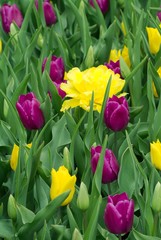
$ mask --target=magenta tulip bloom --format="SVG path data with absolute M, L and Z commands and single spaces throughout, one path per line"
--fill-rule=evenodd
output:
M 3 4 L 3 5 L 0 9 L 0 13 L 2 21 L 2 26 L 5 32 L 8 33 L 10 32 L 10 27 L 11 23 L 16 23 L 16 25 L 20 28 L 22 24 L 23 20 L 23 17 L 20 10 L 19 9 L 16 4 L 11 5 L 7 4 Z
M 111 61 L 108 63 L 103 64 L 108 68 L 112 70 L 115 74 L 119 74 L 121 77 L 120 65 L 120 61 L 119 60 L 115 62 Z
M 157 15 L 160 21 L 161 21 L 161 11 L 157 13 Z
M 18 100 L 16 104 L 16 107 L 19 114 L 21 120 L 25 128 L 30 130 L 37 129 L 41 128 L 44 124 L 44 118 L 42 110 L 40 108 L 40 103 L 35 96 L 34 93 L 30 92 L 25 95 L 21 95 Z
M 109 0 L 96 0 L 97 3 L 99 7 L 103 14 L 104 14 L 108 11 L 109 7 Z M 93 0 L 89 0 L 90 5 L 93 7 L 94 7 L 94 3 Z
M 51 79 L 56 87 L 58 91 L 58 94 L 63 98 L 65 97 L 66 93 L 62 90 L 60 88 L 60 84 L 63 82 L 65 82 L 64 78 L 65 68 L 63 60 L 61 57 L 57 57 L 53 55 L 51 59 L 50 66 L 50 74 L 49 74 Z M 47 60 L 47 58 L 45 58 L 42 65 L 42 72 L 44 71 Z
M 111 98 L 109 98 L 106 104 L 105 110 L 104 113 L 104 120 L 107 127 L 114 131 L 120 131 L 124 129 L 127 125 L 129 121 L 129 110 L 128 103 L 125 97 L 120 97 L 114 96 Z
M 57 18 L 55 12 L 51 3 L 50 4 L 50 0 L 45 0 L 43 3 L 43 7 L 44 15 L 47 27 L 48 26 L 50 26 L 56 22 Z M 38 8 L 38 0 L 36 0 L 35 3 L 37 10 Z
M 115 234 L 121 234 L 128 233 L 131 229 L 133 224 L 134 212 L 134 201 L 129 199 L 126 193 L 121 193 L 123 194 L 117 194 L 113 196 L 108 196 L 108 202 L 105 209 L 104 216 L 104 220 L 108 230 L 112 233 Z
M 112 182 L 117 179 L 118 174 L 119 170 L 119 165 L 116 158 L 114 154 L 111 150 L 107 149 L 106 148 L 105 152 L 103 168 L 102 179 L 102 183 L 108 183 Z M 95 173 L 99 159 L 101 153 L 102 147 L 98 145 L 99 146 L 93 147 L 91 147 L 91 164 L 92 172 Z

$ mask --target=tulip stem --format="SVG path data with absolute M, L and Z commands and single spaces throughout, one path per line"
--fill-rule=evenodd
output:
M 156 236 L 157 231 L 158 227 L 159 213 L 155 213 L 154 217 L 154 221 L 152 233 L 153 236 Z
M 121 240 L 122 240 L 122 237 L 120 233 L 118 236 L 118 239 Z

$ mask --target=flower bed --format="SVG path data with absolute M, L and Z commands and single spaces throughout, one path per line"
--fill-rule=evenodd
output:
M 159 240 L 161 236 L 161 178 L 160 174 L 161 166 L 161 101 L 160 97 L 161 89 L 161 9 L 159 0 L 149 1 L 133 0 L 129 1 L 91 0 L 35 0 L 13 1 L 1 0 L 0 10 L 0 134 L 0 239 L 25 239 L 100 240 L 104 239 Z

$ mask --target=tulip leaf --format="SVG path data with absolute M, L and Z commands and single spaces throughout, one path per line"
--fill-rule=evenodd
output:
M 35 217 L 31 223 L 27 223 L 22 226 L 19 230 L 17 234 L 17 236 L 21 239 L 22 239 L 26 240 L 30 238 L 33 239 L 34 233 L 35 232 L 40 231 L 44 224 L 44 221 L 48 222 L 53 216 L 58 207 L 60 206 L 62 202 L 66 199 L 69 194 L 70 191 L 66 191 L 68 192 L 65 192 L 50 202 L 49 203 L 46 207 L 40 210 L 35 216 Z
M 16 206 L 21 216 L 21 217 L 23 224 L 27 223 L 31 223 L 33 220 L 35 216 L 35 214 L 30 210 L 22 205 L 18 204 Z
M 101 194 L 97 199 L 96 201 L 96 198 L 91 200 L 95 202 L 94 206 L 93 210 L 94 209 L 94 211 L 92 211 L 92 213 L 90 217 L 88 225 L 84 235 L 84 240 L 88 240 L 90 239 L 95 240 L 96 238 L 97 226 L 98 222 L 97 222 L 98 220 L 99 212 L 102 200 Z
M 10 219 L 0 219 L 0 237 L 6 239 L 13 239 L 14 235 L 12 220 Z
M 134 229 L 133 230 L 132 232 L 136 240 L 160 240 L 160 238 L 158 237 L 145 235 L 139 232 Z

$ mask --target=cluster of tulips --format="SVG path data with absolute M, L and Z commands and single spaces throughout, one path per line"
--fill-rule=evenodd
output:
M 14 55 L 9 68 L 14 79 L 13 88 L 11 92 L 7 86 L 0 88 L 4 106 L 0 117 L 7 125 L 1 124 L 6 136 L 12 138 L 12 150 L 7 153 L 7 159 L 3 159 L 11 165 L 7 169 L 7 179 L 3 179 L 0 189 L 0 219 L 0 226 L 4 226 L 1 236 L 5 239 L 26 239 L 26 233 L 30 231 L 29 236 L 35 239 L 49 239 L 51 225 L 55 226 L 55 232 L 57 239 L 87 240 L 100 239 L 146 239 L 157 240 L 161 233 L 156 226 L 160 226 L 159 214 L 161 210 L 161 180 L 158 172 L 161 168 L 161 144 L 159 140 L 161 136 L 160 129 L 153 135 L 153 131 L 159 120 L 160 94 L 161 84 L 159 83 L 161 75 L 160 66 L 160 52 L 161 38 L 160 29 L 161 13 L 158 6 L 153 9 L 158 11 L 155 16 L 155 27 L 146 27 L 146 36 L 142 33 L 145 42 L 144 47 L 152 59 L 152 63 L 147 63 L 147 57 L 140 53 L 132 55 L 132 41 L 135 41 L 135 37 L 128 28 L 124 14 L 120 22 L 111 15 L 115 12 L 119 14 L 116 5 L 127 12 L 129 5 L 137 14 L 141 11 L 137 6 L 141 6 L 139 0 L 131 4 L 124 1 L 117 3 L 107 0 L 72 1 L 68 0 L 67 14 L 64 9 L 65 4 L 60 1 L 37 0 L 18 4 L 10 2 L 1 4 L 0 9 L 2 36 L 0 34 L 0 73 L 4 76 L 3 68 L 4 60 L 10 50 L 14 52 L 15 43 L 23 49 L 21 38 L 21 30 L 32 17 L 33 11 L 37 15 L 42 14 L 43 20 L 37 34 L 28 41 L 30 54 L 26 51 L 21 62 L 16 66 L 18 70 L 14 72 Z M 61 18 L 59 11 L 64 10 L 63 15 L 68 20 L 69 5 L 75 13 L 75 18 L 78 22 L 81 33 L 77 32 L 73 34 L 76 39 L 72 40 L 72 33 L 69 39 L 58 38 L 56 46 L 54 50 L 49 47 L 56 25 L 58 27 L 54 36 L 58 36 L 59 31 L 70 32 L 65 21 L 58 25 Z M 126 42 L 120 47 L 121 43 L 116 42 L 119 47 L 115 49 L 109 48 L 106 60 L 100 57 L 108 43 L 112 46 L 112 26 L 116 21 Z M 88 25 L 88 17 L 82 17 L 82 24 L 77 15 L 83 11 L 91 17 L 94 22 L 94 14 L 98 14 L 98 21 L 88 29 L 94 32 L 98 41 L 95 47 L 83 24 Z M 77 58 L 72 51 L 73 63 L 69 62 L 70 45 L 67 41 L 71 41 L 75 52 L 80 46 L 80 53 L 86 50 L 86 45 L 89 40 L 90 45 L 83 57 L 80 65 L 76 64 Z M 45 84 L 34 82 L 26 79 L 32 74 L 35 62 L 38 62 L 37 78 L 45 79 Z M 143 24 L 143 19 L 147 13 L 143 12 L 143 17 L 140 18 L 135 50 L 141 51 L 138 47 L 141 41 L 139 38 Z M 24 67 L 26 76 L 29 70 L 27 78 L 17 84 L 15 79 Z M 10 128 L 7 116 L 10 112 L 9 107 L 14 112 L 13 123 L 17 119 L 18 127 L 12 123 Z M 16 185 L 18 181 L 26 182 L 27 186 L 23 196 L 23 189 L 16 189 Z M 142 83 L 142 70 L 147 71 L 150 83 Z M 82 44 L 75 47 L 81 38 L 81 34 L 86 37 Z M 30 194 L 31 194 L 36 207 L 30 206 Z M 34 23 L 26 26 L 26 31 L 34 28 Z M 32 52 L 39 55 L 40 59 L 32 58 Z M 7 186 L 7 197 L 3 197 L 3 190 Z M 45 34 L 51 34 L 49 39 L 45 42 Z M 153 172 L 150 178 L 146 177 L 147 172 Z M 12 180 L 16 190 L 9 186 Z M 39 192 L 43 194 L 43 200 L 39 199 Z M 136 77 L 140 78 L 137 89 Z M 39 204 L 45 208 L 38 211 Z M 15 90 L 17 97 L 11 97 Z M 39 190 L 38 181 L 43 184 Z M 78 26 L 70 26 L 77 31 Z M 6 203 L 7 211 L 2 209 Z M 9 228 L 13 228 L 11 233 L 7 232 Z M 53 221 L 52 213 L 56 214 Z M 97 35 L 100 30 L 100 40 Z M 145 114 L 148 115 L 145 124 Z M 57 156 L 60 160 L 55 163 Z M 79 215 L 82 219 L 82 223 L 80 223 Z M 147 123 L 151 124 L 148 130 Z M 94 210 L 96 215 L 91 215 Z M 66 228 L 71 228 L 69 233 Z M 147 96 L 143 95 L 147 90 Z M 147 210 L 145 204 L 149 204 Z M 43 26 L 46 30 L 42 31 Z M 16 136 L 17 131 L 20 135 Z M 3 222 L 4 218 L 7 223 Z

